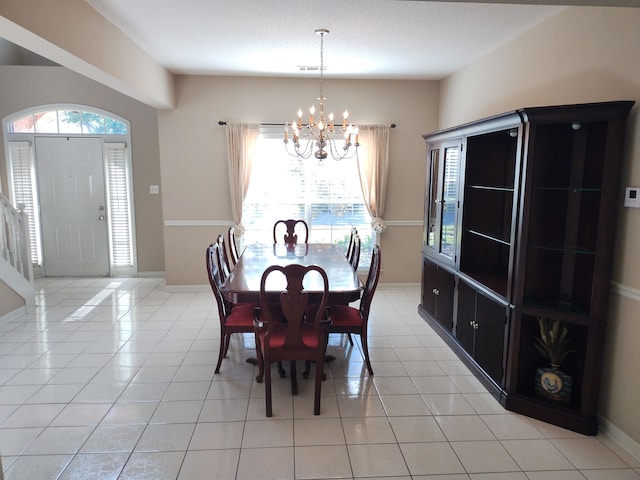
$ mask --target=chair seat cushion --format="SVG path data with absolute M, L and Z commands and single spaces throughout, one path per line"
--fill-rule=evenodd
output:
M 225 326 L 236 327 L 242 327 L 244 326 L 249 327 L 249 330 L 253 329 L 254 308 L 259 305 L 250 303 L 242 303 L 240 304 L 234 304 L 229 315 L 228 316 L 225 321 Z
M 331 327 L 329 328 L 350 327 L 360 327 L 364 324 L 359 309 L 344 305 L 336 305 L 329 308 L 329 316 L 332 322 Z
M 316 330 L 313 325 L 301 325 L 301 335 L 305 348 L 314 349 L 318 347 L 319 343 L 318 335 L 317 335 Z M 273 331 L 270 337 L 270 342 L 269 344 L 271 349 L 276 349 L 283 348 L 287 330 L 285 324 L 280 327 L 278 326 L 274 327 Z M 260 334 L 262 346 L 264 344 L 264 338 L 266 331 Z

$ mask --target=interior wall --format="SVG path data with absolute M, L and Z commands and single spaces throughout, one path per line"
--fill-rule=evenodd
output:
M 149 195 L 149 184 L 161 185 L 160 170 L 157 114 L 155 109 L 112 90 L 62 67 L 10 66 L 0 66 L 0 118 L 4 118 L 24 109 L 39 105 L 62 103 L 82 104 L 99 108 L 118 115 L 130 121 L 132 142 L 130 146 L 132 156 L 138 266 L 139 272 L 160 272 L 164 270 L 164 249 L 162 231 L 162 208 L 161 195 Z M 0 164 L 5 165 L 5 150 L 0 148 Z M 3 182 L 6 182 L 6 173 L 2 168 Z
M 176 78 L 176 109 L 159 111 L 160 147 L 162 175 L 166 278 L 168 285 L 202 285 L 207 283 L 204 261 L 205 248 L 232 224 L 226 149 L 226 128 L 217 125 L 219 120 L 232 122 L 283 123 L 294 119 L 298 108 L 307 109 L 318 97 L 319 79 L 295 79 L 239 77 L 180 76 Z M 383 254 L 381 282 L 415 283 L 420 281 L 420 259 L 425 176 L 425 146 L 421 135 L 437 128 L 438 83 L 430 81 L 354 81 L 325 79 L 326 108 L 337 113 L 348 107 L 351 120 L 357 124 L 397 124 L 397 128 L 391 130 L 389 184 L 384 219 L 392 223 L 381 237 Z M 285 184 L 273 188 L 286 188 Z
M 479 61 L 452 76 L 442 83 L 440 126 L 447 127 L 522 107 L 614 100 L 636 100 L 629 121 L 622 186 L 640 185 L 640 125 L 638 119 L 640 96 L 640 64 L 638 54 L 640 42 L 640 9 L 618 8 L 574 7 L 565 10 Z M 623 199 L 621 194 L 613 279 L 619 286 L 612 294 L 601 396 L 601 413 L 604 423 L 619 431 L 622 443 L 627 441 L 640 459 L 640 377 L 637 373 L 640 352 L 635 345 L 639 334 L 637 313 L 640 308 L 640 254 L 637 247 L 637 239 L 640 234 L 640 209 L 623 208 Z

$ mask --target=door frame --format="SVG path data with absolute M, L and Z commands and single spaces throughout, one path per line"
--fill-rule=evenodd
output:
M 40 224 L 39 211 L 39 193 L 37 188 L 38 178 L 35 155 L 35 137 L 39 136 L 80 137 L 98 137 L 102 139 L 103 163 L 106 197 L 109 204 L 108 165 L 105 145 L 115 143 L 125 144 L 125 152 L 126 185 L 128 196 L 128 206 L 130 221 L 130 243 L 131 247 L 130 265 L 114 265 L 113 250 L 112 229 L 109 223 L 108 228 L 108 241 L 109 275 L 113 277 L 119 276 L 130 277 L 137 276 L 138 271 L 137 260 L 136 227 L 133 182 L 131 138 L 131 123 L 126 119 L 109 111 L 85 105 L 75 104 L 43 104 L 16 112 L 2 119 L 2 126 L 5 133 L 4 142 L 5 162 L 0 167 L 0 193 L 4 185 L 8 187 L 10 194 L 13 187 L 10 180 L 9 163 L 9 148 L 10 142 L 29 142 L 31 146 L 31 162 L 35 172 L 35 199 L 34 212 L 38 212 L 34 221 Z M 9 131 L 9 124 L 18 119 L 29 115 L 54 110 L 70 110 L 95 114 L 124 123 L 126 127 L 126 133 L 122 134 L 68 133 L 14 133 Z M 33 261 L 34 276 L 43 276 L 42 266 L 39 262 Z M 37 232 L 40 237 L 38 241 L 42 244 L 41 232 Z M 12 194 L 7 196 L 12 199 Z

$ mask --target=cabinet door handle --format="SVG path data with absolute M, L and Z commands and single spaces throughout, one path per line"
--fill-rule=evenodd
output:
M 436 295 L 439 295 L 440 291 L 439 293 L 439 289 L 435 288 L 437 289 L 434 289 L 433 293 Z

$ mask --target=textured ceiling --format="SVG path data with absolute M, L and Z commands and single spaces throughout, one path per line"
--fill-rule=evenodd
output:
M 300 66 L 318 66 L 320 62 L 320 37 L 313 32 L 319 28 L 329 29 L 331 33 L 325 37 L 325 76 L 343 78 L 438 79 L 448 75 L 514 38 L 564 8 L 559 6 L 420 1 L 374 0 L 273 1 L 259 0 L 86 0 L 89 4 L 130 37 L 161 64 L 174 73 L 230 75 L 279 76 L 317 76 L 317 71 L 301 72 Z

